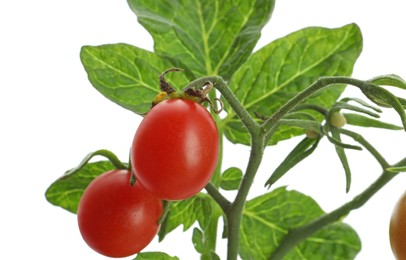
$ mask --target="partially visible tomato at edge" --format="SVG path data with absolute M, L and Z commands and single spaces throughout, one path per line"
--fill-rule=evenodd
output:
M 136 178 L 145 188 L 158 197 L 165 200 L 179 200 L 189 198 L 202 190 L 209 181 L 214 172 L 218 160 L 219 148 L 219 138 L 217 126 L 213 118 L 206 108 L 196 102 L 186 99 L 170 99 L 155 105 L 144 118 L 138 128 L 133 140 L 131 152 L 131 161 Z
M 94 179 L 85 190 L 80 200 L 77 215 L 79 227 L 82 236 L 86 243 L 94 250 L 103 255 L 111 257 L 124 257 L 133 255 L 139 252 L 150 243 L 158 231 L 159 227 L 159 220 L 163 211 L 163 206 L 162 201 L 158 199 L 145 189 L 137 182 L 131 187 L 130 182 L 131 172 L 127 170 L 112 170 L 101 175 Z
M 394 254 L 398 260 L 406 260 L 406 192 L 404 192 L 397 203 L 393 211 L 390 222 L 390 227 L 389 231 L 391 248 Z

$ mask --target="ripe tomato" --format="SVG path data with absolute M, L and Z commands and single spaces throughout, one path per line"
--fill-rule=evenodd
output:
M 393 211 L 392 216 L 390 222 L 390 227 L 389 231 L 390 237 L 390 242 L 392 250 L 397 259 L 402 260 L 406 259 L 406 191 L 401 197 L 398 202 Z
M 80 201 L 77 214 L 79 227 L 82 236 L 86 243 L 93 249 L 99 253 L 111 257 L 126 257 L 137 253 L 149 244 L 156 234 L 158 230 L 159 226 L 158 222 L 163 210 L 162 202 L 145 189 L 137 182 L 131 187 L 130 182 L 131 172 L 127 170 L 112 170 L 99 176 L 91 182 L 84 192 Z
M 219 139 L 217 127 L 210 113 L 200 103 L 185 99 L 170 99 L 157 104 L 150 110 L 141 123 L 133 139 L 131 161 L 136 178 L 143 186 L 155 195 L 164 200 L 178 200 L 185 199 L 194 195 L 204 188 L 209 181 L 215 169 L 217 163 L 219 150 Z

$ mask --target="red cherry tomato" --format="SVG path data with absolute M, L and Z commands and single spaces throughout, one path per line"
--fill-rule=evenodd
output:
M 91 182 L 82 195 L 79 205 L 77 214 L 79 227 L 82 236 L 86 243 L 93 249 L 99 253 L 111 257 L 126 257 L 137 253 L 149 244 L 156 234 L 158 230 L 159 226 L 158 222 L 163 210 L 162 202 L 145 189 L 137 182 L 131 187 L 130 182 L 131 172 L 126 170 L 112 170 L 99 176 Z
M 147 189 L 159 198 L 166 200 L 180 200 L 193 196 L 205 187 L 214 172 L 218 160 L 219 146 L 219 139 L 217 127 L 210 113 L 200 103 L 185 99 L 171 99 L 159 103 L 151 109 L 140 124 L 133 141 L 131 159 L 134 172 L 138 181 Z

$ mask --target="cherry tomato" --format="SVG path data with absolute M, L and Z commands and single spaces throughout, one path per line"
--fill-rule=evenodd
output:
M 82 237 L 89 246 L 100 254 L 111 257 L 126 257 L 137 253 L 149 244 L 156 234 L 158 230 L 159 226 L 158 222 L 163 210 L 162 202 L 145 189 L 137 182 L 131 187 L 130 182 L 131 172 L 127 170 L 112 170 L 101 175 L 94 179 L 85 190 L 80 201 L 77 214 L 79 227 Z
M 392 250 L 397 259 L 402 260 L 406 259 L 406 191 L 401 197 L 398 202 L 393 211 L 392 216 L 390 222 L 390 228 L 389 232 L 390 238 L 390 242 Z
M 180 200 L 193 196 L 205 187 L 214 172 L 218 160 L 219 146 L 219 139 L 217 127 L 210 113 L 199 103 L 186 99 L 170 99 L 157 104 L 150 110 L 141 123 L 133 139 L 131 160 L 136 179 L 147 189 L 159 198 L 166 200 Z

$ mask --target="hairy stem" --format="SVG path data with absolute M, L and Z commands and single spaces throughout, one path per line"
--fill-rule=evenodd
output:
M 256 135 L 252 135 L 252 140 L 251 151 L 249 160 L 245 174 L 235 199 L 230 209 L 226 214 L 228 225 L 228 243 L 227 260 L 233 260 L 237 259 L 238 253 L 240 234 L 240 227 L 242 216 L 243 209 L 250 189 L 253 183 L 255 176 L 263 158 L 263 154 L 265 146 L 263 141 L 265 136 Z
M 228 211 L 230 206 L 231 206 L 231 202 L 221 194 L 217 188 L 211 183 L 208 183 L 205 188 L 207 192 L 217 203 L 222 209 L 225 213 L 226 212 Z
M 286 235 L 272 255 L 269 259 L 272 260 L 280 259 L 292 249 L 299 243 L 315 232 L 324 227 L 332 223 L 337 221 L 341 218 L 349 213 L 349 212 L 362 206 L 375 194 L 383 187 L 393 178 L 397 175 L 397 172 L 390 172 L 385 170 L 378 178 L 375 182 L 374 182 L 366 189 L 362 193 L 355 197 L 349 202 L 345 204 L 333 211 L 303 226 L 290 230 L 288 234 Z M 393 166 L 406 166 L 406 157 Z

